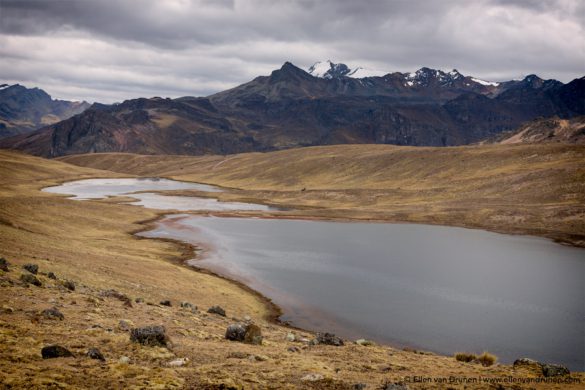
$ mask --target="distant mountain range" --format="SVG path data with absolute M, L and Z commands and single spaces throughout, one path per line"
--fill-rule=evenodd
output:
M 0 138 L 30 132 L 40 128 L 60 121 L 82 112 L 91 106 L 86 102 L 74 102 L 62 100 L 54 100 L 44 90 L 37 88 L 30 89 L 18 84 L 12 85 L 0 84 Z
M 361 68 L 351 69 L 345 65 L 328 62 L 314 64 L 308 72 L 288 62 L 268 76 L 261 76 L 240 86 L 206 97 L 199 97 L 135 99 L 112 105 L 95 104 L 81 114 L 31 133 L 1 140 L 0 147 L 14 148 L 46 157 L 95 152 L 129 152 L 149 154 L 224 154 L 253 151 L 265 151 L 304 146 L 351 143 L 379 143 L 420 146 L 445 146 L 475 143 L 539 117 L 571 118 L 585 113 L 585 76 L 565 84 L 555 80 L 544 80 L 535 75 L 530 75 L 521 80 L 490 82 L 463 75 L 456 70 L 444 71 L 426 68 L 410 73 L 390 73 L 380 76 Z

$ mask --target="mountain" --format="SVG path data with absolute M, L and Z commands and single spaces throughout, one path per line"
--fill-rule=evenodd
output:
M 33 131 L 41 127 L 55 123 L 82 112 L 90 106 L 88 102 L 74 102 L 62 100 L 54 100 L 44 90 L 37 88 L 27 88 L 18 84 L 12 85 L 0 84 L 0 137 L 5 137 L 17 134 L 21 134 Z
M 552 143 L 578 144 L 585 145 L 585 116 L 580 116 L 569 119 L 561 119 L 557 117 L 549 118 L 542 118 L 526 123 L 516 130 L 504 132 L 492 138 L 482 142 L 479 144 L 499 144 Z
M 204 98 L 186 97 L 175 99 L 135 99 L 112 105 L 95 104 L 81 114 L 31 133 L 0 140 L 0 147 L 17 149 L 47 157 L 93 152 L 130 152 L 148 154 L 227 154 L 252 151 L 265 151 L 304 146 L 358 143 L 372 143 L 423 146 L 445 146 L 475 143 L 505 131 L 516 129 L 523 123 L 541 117 L 569 118 L 585 114 L 585 88 L 583 78 L 564 84 L 555 80 L 544 80 L 532 75 L 523 79 L 497 83 L 466 76 L 455 70 L 449 72 L 426 68 L 410 73 L 393 72 L 380 76 L 358 78 L 349 76 L 354 70 L 342 64 L 327 63 L 328 70 L 324 73 L 321 65 L 312 67 L 313 75 L 286 61 L 281 68 L 234 88 Z

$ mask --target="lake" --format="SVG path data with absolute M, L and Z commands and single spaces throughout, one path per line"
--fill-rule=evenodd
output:
M 462 351 L 480 353 L 486 349 L 508 363 L 519 357 L 528 357 L 546 362 L 564 364 L 575 370 L 584 370 L 585 289 L 583 285 L 585 273 L 585 253 L 583 249 L 563 246 L 542 238 L 506 235 L 463 228 L 409 224 L 334 222 L 276 219 L 208 217 L 184 214 L 168 216 L 142 236 L 172 238 L 201 246 L 200 259 L 191 261 L 195 266 L 203 267 L 241 281 L 269 297 L 284 310 L 283 319 L 297 326 L 317 331 L 331 331 L 348 338 L 367 338 L 397 346 L 405 346 L 447 354 Z M 164 205 L 164 198 L 155 204 L 143 202 L 146 206 L 172 210 L 172 202 Z M 90 188 L 84 187 L 83 198 L 94 198 Z M 96 194 L 106 196 L 98 181 Z M 59 192 L 54 186 L 50 192 Z

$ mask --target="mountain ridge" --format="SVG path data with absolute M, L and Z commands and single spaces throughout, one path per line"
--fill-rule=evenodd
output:
M 84 113 L 29 134 L 14 137 L 0 141 L 0 147 L 12 148 L 47 157 L 93 152 L 128 152 L 148 154 L 229 154 L 245 152 L 278 150 L 295 147 L 355 143 L 375 143 L 420 146 L 445 146 L 475 143 L 504 131 L 513 130 L 523 123 L 539 117 L 557 116 L 567 118 L 585 114 L 585 78 L 576 79 L 567 84 L 530 75 L 523 79 L 498 83 L 476 82 L 454 70 L 449 73 L 428 68 L 408 74 L 396 72 L 380 77 L 353 78 L 344 76 L 327 78 L 316 77 L 286 61 L 282 67 L 234 88 L 205 97 L 133 99 L 112 105 L 95 104 Z
M 10 85 L 6 84 L 0 84 L 0 138 L 15 135 L 31 132 L 40 128 L 60 121 L 82 112 L 90 106 L 86 101 L 70 101 L 54 99 L 42 89 L 36 87 L 28 88 L 19 84 Z

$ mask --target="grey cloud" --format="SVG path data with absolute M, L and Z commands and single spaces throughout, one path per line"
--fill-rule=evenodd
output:
M 287 60 L 306 68 L 315 61 L 327 59 L 387 71 L 411 71 L 421 67 L 456 68 L 467 74 L 499 80 L 512 78 L 531 73 L 567 81 L 582 76 L 585 63 L 584 3 L 578 0 L 480 0 L 472 2 L 464 0 L 420 1 L 408 0 L 281 0 L 103 0 L 99 1 L 79 0 L 0 0 L 0 74 L 4 81 L 19 81 L 46 88 L 58 97 L 111 101 L 140 96 L 206 95 L 268 73 Z

